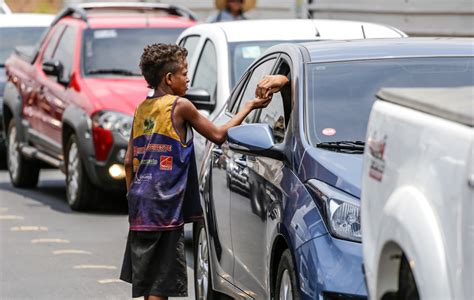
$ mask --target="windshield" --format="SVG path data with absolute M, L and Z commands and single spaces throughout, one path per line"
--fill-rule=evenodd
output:
M 117 29 L 91 29 L 85 30 L 84 36 L 83 63 L 84 73 L 87 75 L 99 74 L 114 75 L 123 75 L 127 76 L 132 75 L 141 76 L 139 65 L 139 61 L 145 47 L 146 46 L 153 43 L 175 43 L 178 36 L 185 28 L 119 28 Z
M 274 45 L 281 43 L 286 43 L 303 42 L 305 41 L 285 41 L 275 40 L 273 41 L 261 41 L 243 42 L 239 42 L 229 43 L 229 51 L 231 79 L 231 86 L 235 86 L 237 80 L 239 80 L 242 75 L 251 63 L 262 54 L 265 50 Z
M 0 28 L 0 65 L 4 65 L 6 60 L 13 51 L 15 47 L 20 46 L 34 46 L 39 40 L 46 27 L 9 27 L 7 28 Z
M 364 141 L 368 119 L 376 94 L 381 88 L 396 87 L 456 87 L 470 85 L 474 85 L 474 61 L 473 57 L 457 58 L 440 58 L 420 58 L 390 59 L 310 64 L 308 68 L 307 84 L 308 90 L 306 117 L 307 131 L 311 144 L 316 145 L 322 142 L 349 141 Z

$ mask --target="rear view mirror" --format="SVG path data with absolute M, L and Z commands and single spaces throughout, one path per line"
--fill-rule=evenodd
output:
M 56 60 L 46 60 L 42 65 L 42 70 L 43 70 L 45 74 L 56 77 L 58 82 L 61 82 L 63 75 L 63 70 L 64 70 L 63 66 L 61 62 Z
M 187 92 L 185 96 L 188 99 L 195 105 L 198 110 L 202 110 L 213 111 L 216 105 L 215 101 L 211 101 L 211 97 L 209 93 L 206 89 L 200 88 L 190 88 Z

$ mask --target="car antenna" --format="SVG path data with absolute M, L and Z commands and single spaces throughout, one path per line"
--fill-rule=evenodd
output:
M 308 9 L 304 8 L 307 18 L 311 20 L 314 26 L 316 32 L 315 33 L 315 37 L 319 38 L 320 37 L 320 33 L 318 29 L 317 28 L 315 21 L 312 15 L 309 11 Z

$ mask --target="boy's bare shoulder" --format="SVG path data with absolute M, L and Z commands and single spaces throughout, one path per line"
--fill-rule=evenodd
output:
M 178 97 L 176 104 L 176 109 L 177 107 L 180 111 L 187 112 L 191 112 L 197 109 L 195 108 L 194 104 L 188 99 L 183 97 Z

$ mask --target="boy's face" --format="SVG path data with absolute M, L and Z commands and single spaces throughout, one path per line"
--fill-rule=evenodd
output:
M 188 71 L 187 66 L 187 61 L 184 61 L 176 72 L 172 74 L 170 82 L 170 87 L 176 96 L 183 96 L 185 95 L 188 88 L 188 86 L 189 80 L 187 75 Z

